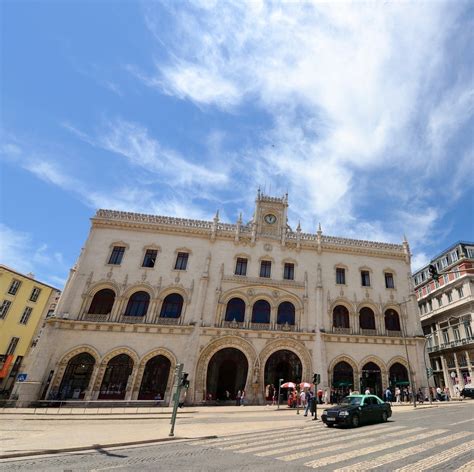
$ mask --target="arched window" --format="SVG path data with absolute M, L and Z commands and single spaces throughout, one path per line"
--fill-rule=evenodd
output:
M 389 309 L 385 311 L 385 326 L 386 330 L 395 331 L 401 331 L 399 315 L 394 309 Z
M 90 305 L 88 312 L 90 314 L 107 314 L 111 313 L 112 309 L 115 299 L 115 292 L 110 289 L 102 289 L 95 294 Z
M 270 305 L 267 301 L 263 300 L 259 300 L 253 305 L 252 314 L 252 323 L 270 323 L 270 315 L 271 309 Z
M 232 298 L 227 304 L 225 316 L 225 321 L 229 321 L 244 322 L 245 312 L 245 303 L 242 299 L 238 298 Z
M 277 320 L 277 324 L 283 324 L 287 323 L 290 325 L 295 325 L 295 309 L 294 305 L 290 302 L 283 302 L 278 306 Z
M 59 399 L 83 399 L 86 391 L 88 387 L 95 363 L 94 357 L 88 353 L 83 352 L 70 359 L 65 370 L 59 389 Z
M 359 313 L 359 318 L 360 328 L 363 329 L 375 330 L 376 329 L 375 324 L 375 316 L 373 310 L 367 307 L 362 307 Z
M 342 306 L 343 305 L 339 305 L 334 308 L 333 313 L 333 327 L 338 328 L 349 328 L 349 313 L 346 307 Z
M 149 293 L 142 291 L 138 291 L 133 294 L 130 298 L 127 305 L 125 312 L 125 316 L 144 316 L 146 315 L 150 299 Z
M 165 297 L 162 306 L 160 314 L 160 318 L 179 318 L 181 315 L 183 304 L 183 298 L 180 294 L 174 293 Z

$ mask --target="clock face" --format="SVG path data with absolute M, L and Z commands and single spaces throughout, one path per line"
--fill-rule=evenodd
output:
M 276 221 L 276 216 L 272 214 L 266 214 L 264 218 L 265 222 L 269 224 L 274 224 Z

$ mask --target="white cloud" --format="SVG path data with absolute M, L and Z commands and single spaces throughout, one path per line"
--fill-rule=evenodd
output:
M 276 188 L 290 193 L 291 208 L 313 231 L 316 217 L 330 231 L 350 235 L 364 235 L 368 238 L 401 239 L 405 230 L 414 245 L 423 244 L 443 212 L 437 203 L 429 199 L 430 176 L 446 177 L 446 161 L 435 163 L 431 150 L 434 142 L 439 148 L 472 116 L 472 88 L 467 74 L 459 74 L 454 86 L 447 83 L 444 94 L 435 93 L 451 57 L 446 42 L 457 29 L 465 5 L 439 2 L 425 3 L 385 2 L 365 4 L 318 2 L 311 3 L 229 2 L 215 4 L 207 2 L 194 2 L 186 9 L 180 4 L 166 3 L 157 10 L 149 4 L 145 15 L 148 28 L 169 53 L 168 61 L 156 63 L 156 75 L 134 71 L 146 84 L 183 99 L 237 113 L 247 104 L 257 105 L 272 117 L 275 126 L 263 137 L 268 144 L 241 152 L 241 169 L 248 188 L 271 181 Z M 389 187 L 379 203 L 393 205 L 379 218 L 360 218 L 361 206 L 376 205 L 370 187 L 371 179 L 386 178 Z M 447 133 L 440 139 L 443 128 Z
M 57 251 L 52 251 L 46 243 L 37 243 L 30 233 L 19 231 L 0 223 L 0 262 L 13 269 L 25 274 L 31 273 L 40 281 L 51 284 L 59 288 L 65 283 L 68 268 L 61 253 Z

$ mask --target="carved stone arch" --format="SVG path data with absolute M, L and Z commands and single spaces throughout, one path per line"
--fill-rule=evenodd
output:
M 139 357 L 135 351 L 128 347 L 123 347 L 115 348 L 110 351 L 102 358 L 99 369 L 96 376 L 94 385 L 93 390 L 98 393 L 101 386 L 104 375 L 109 361 L 116 356 L 122 354 L 126 354 L 132 359 L 133 363 L 133 372 L 136 373 L 139 360 Z M 134 375 L 132 372 L 132 379 Z M 131 388 L 127 388 L 128 391 Z
M 138 396 L 147 362 L 157 356 L 163 356 L 167 358 L 170 362 L 170 371 L 168 377 L 166 389 L 167 395 L 168 397 L 171 392 L 174 378 L 174 373 L 176 366 L 177 362 L 177 358 L 172 352 L 167 349 L 163 348 L 157 348 L 150 351 L 141 358 L 138 366 L 138 370 L 135 378 L 133 387 L 134 397 Z M 165 398 L 165 402 L 169 399 Z
M 167 296 L 174 293 L 177 293 L 183 297 L 183 298 L 184 305 L 185 304 L 189 303 L 190 297 L 188 290 L 186 290 L 182 284 L 170 284 L 161 290 L 157 296 L 158 300 L 162 302 L 166 297 Z
M 340 362 L 345 362 L 351 366 L 353 370 L 354 376 L 358 376 L 359 374 L 359 369 L 356 361 L 351 357 L 347 355 L 339 355 L 330 362 L 328 369 L 328 374 L 332 373 L 333 370 L 336 365 Z
M 275 308 L 275 299 L 270 295 L 272 294 L 264 292 L 260 292 L 255 294 L 251 297 L 250 304 L 252 310 L 254 305 L 258 300 L 263 300 L 269 303 L 271 307 L 271 308 Z
M 272 354 L 280 350 L 288 350 L 296 354 L 300 359 L 302 366 L 302 381 L 312 378 L 312 363 L 311 354 L 307 347 L 302 343 L 293 339 L 293 338 L 287 337 L 268 342 L 259 354 L 259 360 L 261 368 L 260 375 L 260 386 L 264 386 L 264 372 L 267 361 Z
M 142 291 L 147 292 L 150 297 L 150 299 L 154 299 L 156 297 L 155 288 L 150 284 L 146 282 L 139 282 L 141 283 L 134 284 L 129 286 L 123 294 L 123 297 L 126 299 L 130 298 L 135 292 Z
M 358 316 L 360 314 L 360 310 L 365 307 L 369 308 L 373 311 L 375 316 L 379 316 L 383 314 L 380 310 L 380 307 L 374 302 L 370 300 L 365 300 L 363 301 L 358 303 L 356 307 L 356 312 Z
M 243 291 L 243 288 L 239 288 L 235 289 L 232 289 L 223 293 L 220 297 L 219 299 L 219 303 L 226 305 L 231 299 L 235 298 L 239 298 L 243 300 L 245 302 L 246 306 L 250 305 L 250 299 L 247 293 Z
M 96 369 L 100 362 L 100 355 L 97 350 L 93 347 L 89 345 L 80 345 L 82 346 L 77 346 L 65 353 L 58 364 L 57 371 L 54 380 L 51 385 L 51 389 L 58 389 L 62 380 L 67 366 L 69 361 L 74 357 L 79 354 L 83 353 L 87 353 L 93 356 L 95 360 L 95 367 Z
M 382 305 L 382 314 L 385 315 L 385 312 L 390 309 L 392 309 L 397 312 L 400 317 L 403 313 L 403 309 L 402 311 L 401 308 L 398 304 L 391 303 L 389 302 Z
M 396 363 L 398 363 L 404 366 L 407 370 L 408 373 L 409 371 L 408 364 L 406 360 L 406 359 L 401 356 L 393 356 L 395 357 L 391 358 L 389 362 L 387 362 L 387 372 L 389 373 L 391 367 Z M 413 370 L 412 373 L 414 373 Z
M 332 315 L 334 308 L 339 305 L 345 306 L 349 312 L 350 315 L 355 313 L 354 305 L 348 298 L 344 297 L 339 297 L 332 301 L 332 302 L 329 306 L 329 314 Z
M 120 285 L 113 281 L 109 280 L 101 280 L 93 283 L 89 288 L 87 294 L 92 300 L 95 294 L 104 289 L 110 289 L 114 291 L 117 299 L 121 294 L 121 290 Z
M 370 362 L 372 362 L 377 365 L 379 366 L 382 375 L 386 375 L 388 371 L 387 372 L 387 367 L 383 360 L 376 356 L 370 355 L 360 361 L 359 366 L 359 372 L 362 372 L 364 365 Z
M 209 363 L 213 355 L 220 350 L 226 348 L 234 348 L 239 350 L 246 356 L 248 363 L 248 371 L 245 389 L 248 393 L 252 390 L 250 389 L 252 378 L 252 369 L 257 358 L 257 354 L 254 347 L 250 342 L 239 336 L 225 336 L 212 341 L 206 346 L 202 350 L 197 361 L 195 370 L 194 401 L 198 402 L 203 400 L 203 396 L 206 389 L 207 373 Z

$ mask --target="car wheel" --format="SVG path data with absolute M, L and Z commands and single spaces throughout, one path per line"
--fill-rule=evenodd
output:
M 326 426 L 330 428 L 334 427 L 334 424 L 328 424 L 330 423 L 326 424 Z
M 351 423 L 354 428 L 357 428 L 359 426 L 360 422 L 359 417 L 358 415 L 354 415 L 352 418 L 352 419 Z
M 387 422 L 388 418 L 387 412 L 383 411 L 382 414 L 382 418 L 381 416 L 382 422 Z

